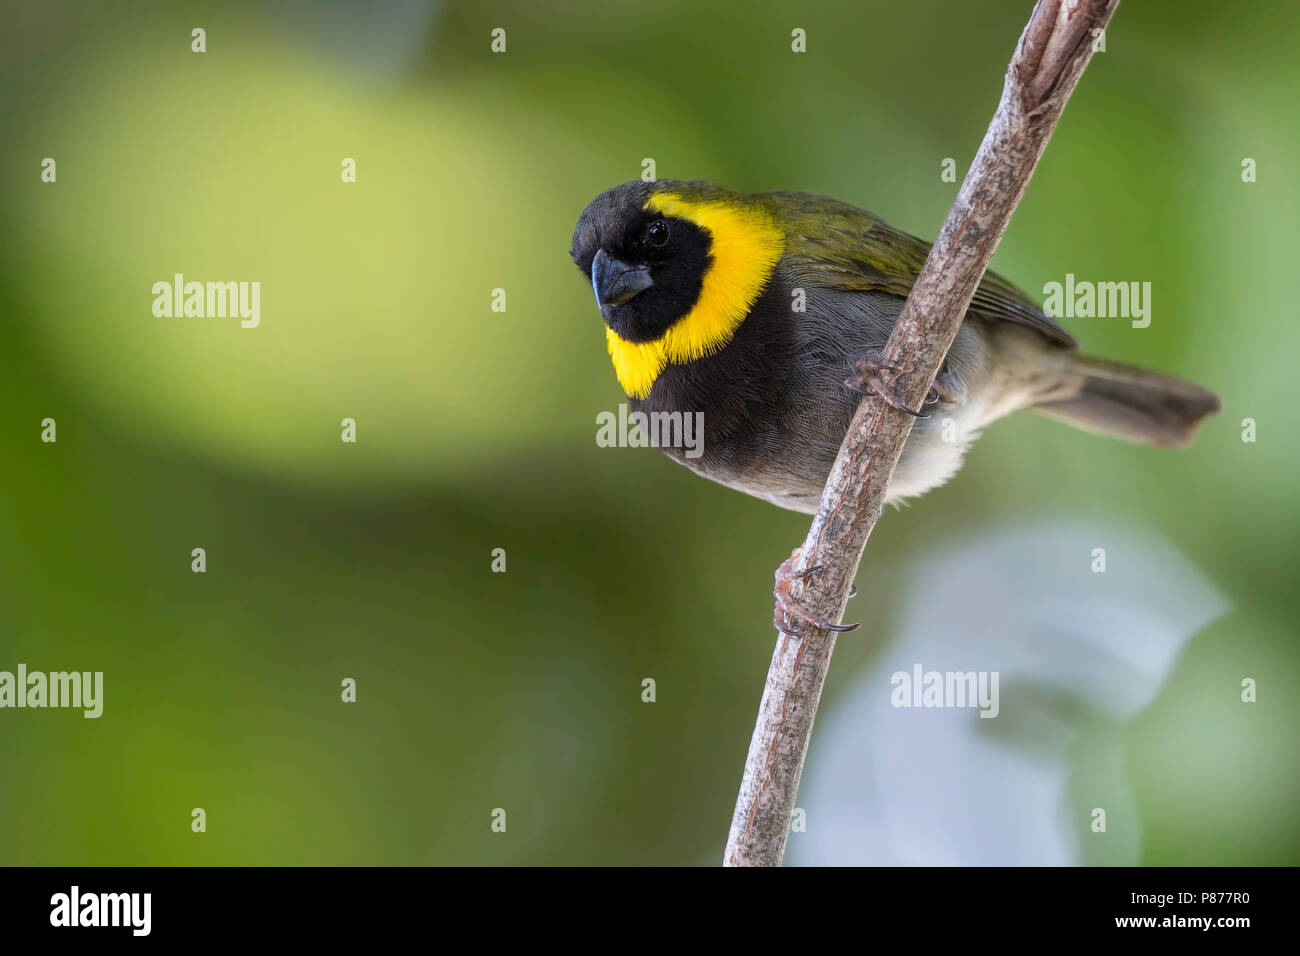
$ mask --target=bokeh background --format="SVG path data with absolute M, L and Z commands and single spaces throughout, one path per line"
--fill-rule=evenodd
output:
M 700 480 L 652 450 L 597 448 L 594 417 L 621 402 L 589 288 L 566 259 L 572 225 L 586 202 L 654 158 L 660 178 L 709 178 L 743 190 L 806 189 L 854 202 L 921 236 L 935 234 L 958 187 L 939 176 L 947 156 L 963 175 L 991 114 L 1030 0 L 773 3 L 480 2 L 135 4 L 6 2 L 0 41 L 0 450 L 0 669 L 103 670 L 106 708 L 98 721 L 67 711 L 0 711 L 0 864 L 711 864 L 719 861 L 771 646 L 771 570 L 805 534 L 807 519 Z M 1020 840 L 1016 861 L 1254 864 L 1298 862 L 1297 452 L 1295 422 L 1297 183 L 1300 6 L 1167 1 L 1123 3 L 1002 243 L 994 268 L 1031 291 L 1064 277 L 1152 282 L 1153 323 L 1140 331 L 1115 318 L 1067 321 L 1087 350 L 1169 371 L 1216 388 L 1225 407 L 1185 453 L 1125 446 L 1023 414 L 992 427 L 951 484 L 883 519 L 867 551 L 849 614 L 868 625 L 839 643 L 809 764 L 807 833 L 792 837 L 791 862 L 853 860 L 997 862 L 982 846 Z M 1001 721 L 946 711 L 940 721 L 1029 768 L 1045 766 L 1033 728 L 1067 724 L 1046 789 L 935 740 L 893 711 L 916 740 L 890 757 L 888 774 L 927 767 L 904 825 L 854 801 L 895 789 L 873 766 L 882 730 L 852 708 L 887 699 L 893 664 L 985 669 L 983 645 L 1012 630 L 1032 649 L 1019 682 L 1003 682 Z M 262 282 L 261 327 L 244 331 L 234 319 L 155 319 L 150 286 L 178 271 L 190 278 Z M 1117 706 L 1106 654 L 1142 653 L 1149 635 L 1161 650 Z M 1107 581 L 1141 606 L 1122 620 L 1088 611 L 1107 604 L 1090 569 L 1092 547 L 1108 547 Z M 1070 643 L 1079 671 L 1053 672 L 1054 640 L 1064 633 L 1110 637 L 1109 651 Z M 907 651 L 908 634 L 966 633 L 969 638 Z M 1053 845 L 1015 831 L 1034 816 L 1053 819 Z M 1110 807 L 1109 835 L 1088 831 L 1094 806 Z M 358 182 L 340 183 L 342 158 L 357 159 Z M 57 184 L 40 182 L 42 158 L 57 159 Z M 358 443 L 340 442 L 342 418 L 357 420 Z M 57 419 L 57 444 L 39 441 L 43 418 Z M 358 702 L 340 702 L 342 678 L 357 679 Z M 193 547 L 207 549 L 207 573 L 190 572 Z M 507 573 L 491 573 L 491 549 L 506 548 Z M 1244 677 L 1258 680 L 1258 702 L 1240 702 Z M 207 53 L 190 52 L 192 28 L 207 30 Z M 207 833 L 190 832 L 193 807 L 207 810 Z M 807 30 L 807 53 L 791 53 L 792 28 Z M 984 593 L 1008 584 L 993 620 Z M 490 832 L 493 809 L 507 810 L 507 833 Z M 1242 183 L 1242 158 L 1257 161 L 1258 182 Z M 507 52 L 489 51 L 495 27 L 506 29 Z M 657 702 L 641 702 L 644 677 L 657 681 Z M 882 830 L 905 847 L 877 855 Z

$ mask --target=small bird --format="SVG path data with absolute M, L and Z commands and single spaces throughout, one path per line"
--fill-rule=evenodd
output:
M 635 412 L 702 413 L 703 451 L 665 447 L 667 455 L 709 479 L 792 510 L 813 514 L 862 393 L 870 391 L 917 418 L 886 493 L 890 502 L 916 496 L 952 478 L 981 428 L 1011 412 L 1026 408 L 1101 434 L 1162 446 L 1184 446 L 1203 417 L 1221 408 L 1217 396 L 1200 387 L 1159 373 L 1079 354 L 1074 338 L 1018 288 L 995 274 L 985 274 L 927 399 L 928 411 L 909 409 L 890 392 L 881 353 L 930 248 L 928 244 L 847 203 L 800 192 L 741 194 L 704 182 L 633 181 L 601 193 L 582 211 L 573 234 L 571 257 L 594 290 L 617 378 Z

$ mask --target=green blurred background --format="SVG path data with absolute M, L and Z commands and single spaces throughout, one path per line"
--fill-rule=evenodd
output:
M 991 114 L 1030 0 L 788 3 L 608 2 L 169 4 L 6 3 L 0 62 L 0 403 L 0 669 L 104 670 L 106 707 L 99 721 L 66 711 L 0 711 L 0 864 L 714 863 L 719 859 L 771 648 L 771 571 L 806 532 L 807 519 L 699 480 L 652 450 L 597 448 L 594 415 L 621 402 L 589 288 L 566 259 L 571 228 L 583 205 L 654 158 L 660 178 L 706 178 L 742 189 L 808 189 L 856 203 L 919 235 L 934 235 L 958 188 L 938 175 L 946 156 L 964 173 Z M 1026 414 L 992 427 L 955 481 L 880 522 L 857 582 L 872 625 L 839 644 L 826 707 L 889 637 L 897 573 L 918 550 L 1047 513 L 1123 523 L 1165 537 L 1225 593 L 1232 611 L 1192 639 L 1154 704 L 1126 729 L 1125 768 L 1140 811 L 1144 864 L 1293 863 L 1300 859 L 1296 572 L 1295 299 L 1300 5 L 1124 2 L 1003 241 L 994 267 L 1030 291 L 1065 276 L 1153 282 L 1153 324 L 1139 331 L 1119 319 L 1066 321 L 1087 350 L 1170 371 L 1217 389 L 1225 407 L 1184 454 L 1111 443 Z M 236 320 L 154 318 L 151 286 L 178 271 L 193 279 L 261 281 L 261 328 L 243 331 Z M 1238 702 L 1243 676 L 1259 680 L 1259 703 Z M 342 678 L 358 680 L 358 703 L 339 702 Z M 357 420 L 358 444 L 339 442 L 342 418 Z M 357 159 L 358 182 L 340 183 L 341 158 Z M 40 443 L 43 418 L 57 419 L 58 444 Z M 807 30 L 808 53 L 790 52 L 791 28 Z M 57 159 L 57 184 L 40 182 L 42 158 Z M 207 833 L 190 832 L 191 808 L 206 808 Z M 657 680 L 658 703 L 641 703 L 642 678 Z M 508 810 L 507 834 L 489 831 L 495 807 Z M 193 547 L 207 549 L 207 573 L 190 572 Z M 507 53 L 489 52 L 494 27 L 507 30 Z M 194 26 L 207 30 L 207 53 L 190 52 Z M 1258 182 L 1242 183 L 1242 158 L 1257 160 Z M 507 549 L 508 572 L 489 572 L 496 547 Z M 507 290 L 507 312 L 490 310 L 492 289 Z M 1258 422 L 1258 442 L 1240 440 L 1245 417 Z

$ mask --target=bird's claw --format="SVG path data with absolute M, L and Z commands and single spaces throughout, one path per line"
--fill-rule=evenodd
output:
M 773 592 L 776 602 L 773 623 L 777 630 L 787 635 L 799 637 L 799 631 L 792 628 L 790 616 L 819 628 L 845 634 L 857 629 L 859 624 L 837 624 L 811 613 L 794 601 L 790 594 L 790 587 L 794 581 L 812 576 L 824 570 L 824 566 L 820 565 L 795 571 L 794 564 L 801 552 L 797 548 L 778 568 Z M 857 592 L 855 587 L 850 590 L 850 597 Z
M 854 364 L 855 374 L 846 379 L 844 383 L 849 389 L 861 394 L 873 394 L 878 396 L 889 406 L 919 419 L 929 418 L 928 414 L 907 407 L 881 379 L 879 373 L 887 371 L 897 371 L 896 367 L 885 363 L 881 351 L 871 350 L 859 357 Z

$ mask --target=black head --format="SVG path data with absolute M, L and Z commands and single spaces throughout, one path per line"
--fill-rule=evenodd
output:
M 635 181 L 610 189 L 593 200 L 580 216 L 573 235 L 571 256 L 592 287 L 605 323 L 626 342 L 648 342 L 658 339 L 677 321 L 688 314 L 697 301 L 711 260 L 709 233 L 691 221 L 644 208 L 655 184 Z

